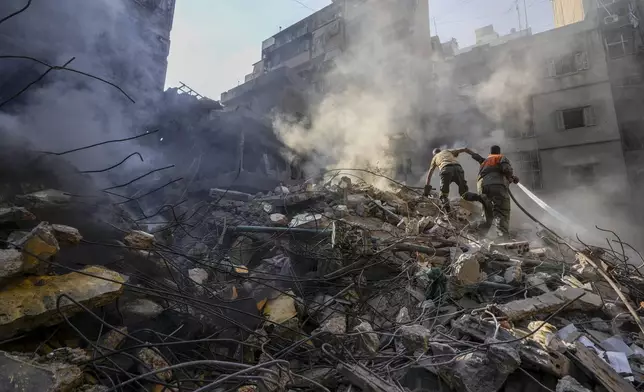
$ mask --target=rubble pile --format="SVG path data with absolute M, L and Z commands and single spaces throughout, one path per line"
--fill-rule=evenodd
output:
M 464 200 L 453 200 L 450 214 L 441 211 L 437 197 L 423 197 L 417 190 L 394 183 L 389 191 L 346 176 L 336 177 L 253 195 L 213 187 L 207 200 L 163 212 L 168 221 L 163 228 L 150 233 L 142 220 L 123 223 L 120 240 L 102 244 L 104 249 L 116 249 L 119 259 L 109 266 L 66 267 L 67 273 L 52 270 L 58 255 L 70 247 L 100 247 L 72 227 L 38 221 L 39 213 L 10 205 L 0 208 L 0 222 L 32 221 L 29 232 L 5 228 L 0 253 L 0 368 L 0 390 L 85 391 L 295 391 L 299 390 L 388 392 L 397 391 L 637 391 L 644 385 L 644 330 L 640 317 L 644 312 L 644 278 L 624 250 L 606 249 L 570 242 L 544 228 L 538 238 L 493 239 L 478 228 L 480 210 Z

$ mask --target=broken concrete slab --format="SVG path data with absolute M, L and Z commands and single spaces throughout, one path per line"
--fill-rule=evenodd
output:
M 558 383 L 556 387 L 556 392 L 592 392 L 591 390 L 586 388 L 581 384 L 577 380 L 570 376 L 566 376 L 561 378 Z
M 61 243 L 63 243 L 75 245 L 79 243 L 83 238 L 78 229 L 70 226 L 63 225 L 57 224 L 53 224 L 52 227 L 53 233 L 56 239 Z
M 7 208 L 0 208 L 0 224 L 12 222 L 30 221 L 37 219 L 34 215 L 26 209 L 22 207 L 9 207 Z
M 538 274 L 533 274 L 526 276 L 526 282 L 529 286 L 529 290 L 537 295 L 543 294 L 547 293 L 551 291 L 546 284 L 547 278 L 547 274 L 543 273 L 536 273 Z
M 143 231 L 137 230 L 133 230 L 126 235 L 124 239 L 125 244 L 132 248 L 148 250 L 154 246 L 155 240 L 154 235 Z
M 84 305 L 90 308 L 102 306 L 115 300 L 123 291 L 124 276 L 99 266 L 89 266 L 79 272 L 56 276 L 34 276 L 28 277 L 21 281 L 13 283 L 0 291 L 0 338 L 10 337 L 22 332 L 31 330 L 37 327 L 54 325 L 62 321 L 62 317 L 57 310 L 56 305 L 58 296 L 65 294 Z M 68 317 L 80 311 L 80 308 L 64 297 L 60 302 L 60 312 Z
M 29 273 L 42 274 L 47 271 L 49 266 L 46 262 L 60 250 L 58 242 L 55 237 L 51 226 L 46 222 L 42 222 L 33 229 L 30 233 L 23 237 L 14 245 L 22 251 L 23 257 L 23 271 Z
M 453 270 L 453 276 L 456 282 L 461 285 L 468 285 L 478 283 L 481 279 L 480 263 L 484 261 L 485 257 L 482 253 L 465 253 L 460 256 L 456 262 L 452 264 Z
M 19 356 L 0 351 L 0 391 L 7 392 L 25 392 L 29 391 L 48 392 L 68 392 L 82 384 L 84 378 L 82 370 L 78 366 L 62 363 L 53 362 L 45 364 L 41 363 L 35 363 L 25 356 Z
M 506 304 L 495 305 L 494 308 L 502 315 L 506 317 L 510 321 L 523 320 L 538 314 L 549 313 L 553 312 L 577 297 L 582 296 L 568 307 L 571 309 L 586 311 L 599 310 L 603 304 L 601 299 L 598 295 L 584 291 L 583 289 L 564 286 L 553 292 L 530 298 L 511 302 Z
M 459 356 L 451 347 L 440 344 L 432 344 L 432 354 L 437 355 L 446 355 L 451 354 L 456 355 L 453 362 L 448 364 L 435 366 L 440 377 L 455 391 L 484 392 L 495 392 L 500 390 L 509 375 L 515 371 L 521 364 L 519 353 L 509 345 L 497 344 L 490 345 L 485 352 L 478 351 Z M 443 356 L 438 362 L 445 362 L 450 358 Z M 489 339 L 487 343 L 497 343 Z
M 53 189 L 48 189 L 24 195 L 20 195 L 16 196 L 17 204 L 25 206 L 29 208 L 63 207 L 69 204 L 72 198 L 68 193 Z

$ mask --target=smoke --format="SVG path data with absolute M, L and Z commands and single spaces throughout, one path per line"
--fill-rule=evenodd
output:
M 3 155 L 22 149 L 57 152 L 113 139 L 127 138 L 144 132 L 142 125 L 155 113 L 152 105 L 162 93 L 163 75 L 158 74 L 165 59 L 157 57 L 159 52 L 151 39 L 155 26 L 144 7 L 132 1 L 120 0 L 67 0 L 54 2 L 35 0 L 28 9 L 0 26 L 0 45 L 4 55 L 30 56 L 54 65 L 61 65 L 74 58 L 69 67 L 113 82 L 127 92 L 136 101 L 135 105 L 113 87 L 85 76 L 61 70 L 52 71 L 40 82 L 33 85 L 16 99 L 0 108 L 0 137 L 13 141 L 13 149 L 3 149 Z M 134 151 L 139 151 L 146 159 L 143 169 L 160 164 L 165 158 L 135 142 L 106 146 L 68 155 L 63 157 L 81 170 L 99 169 L 115 163 Z M 27 60 L 15 60 L 1 59 L 0 67 L 2 91 L 0 95 L 3 102 L 44 73 L 48 68 Z M 22 7 L 25 1 L 7 0 L 0 7 L 0 14 L 6 15 Z M 128 162 L 120 172 L 125 176 L 132 175 L 129 171 L 139 167 Z M 106 180 L 107 176 L 96 176 L 98 180 Z
M 390 176 L 397 161 L 395 139 L 403 135 L 408 136 L 419 133 L 411 118 L 416 110 L 416 98 L 422 91 L 414 78 L 423 61 L 413 54 L 414 46 L 407 40 L 394 37 L 400 27 L 400 13 L 407 10 L 393 10 L 389 7 L 369 5 L 367 13 L 360 15 L 361 23 L 357 18 L 346 23 L 346 34 L 350 35 L 351 44 L 347 52 L 336 58 L 334 68 L 324 76 L 325 91 L 321 95 L 311 94 L 310 99 L 312 106 L 309 120 L 305 122 L 294 122 L 282 116 L 276 119 L 275 126 L 284 143 L 300 154 L 312 156 L 312 167 L 323 169 L 336 168 L 365 168 L 376 169 Z M 352 19 L 351 10 L 345 10 L 347 19 Z M 375 32 L 389 31 L 389 38 Z

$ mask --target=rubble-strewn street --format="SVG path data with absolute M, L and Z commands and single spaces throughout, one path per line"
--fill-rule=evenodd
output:
M 3 230 L 1 307 L 0 330 L 5 370 L 17 376 L 0 378 L 0 390 L 96 391 L 139 390 L 162 391 L 250 390 L 393 391 L 637 391 L 644 382 L 644 338 L 640 318 L 644 279 L 619 250 L 576 246 L 543 229 L 541 240 L 493 241 L 477 228 L 480 220 L 476 205 L 453 199 L 451 214 L 441 213 L 435 195 L 428 197 L 390 180 L 391 190 L 380 190 L 359 179 L 360 170 L 337 180 L 337 173 L 323 181 L 276 189 L 274 193 L 251 195 L 214 189 L 200 214 L 186 207 L 154 235 L 135 222 L 124 223 L 121 239 L 111 243 L 94 243 L 73 227 L 38 221 L 40 209 L 62 208 L 58 205 L 28 209 L 6 205 L 2 221 L 33 225 L 29 231 Z M 67 250 L 86 247 L 121 255 L 121 261 L 111 266 L 73 267 L 63 256 Z

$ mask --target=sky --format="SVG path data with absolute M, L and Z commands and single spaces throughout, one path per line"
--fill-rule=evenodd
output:
M 252 64 L 260 60 L 262 41 L 278 32 L 280 27 L 287 27 L 329 4 L 331 0 L 177 0 L 172 36 L 166 87 L 175 87 L 183 82 L 199 93 L 213 99 L 219 99 L 221 93 L 243 83 L 244 76 L 252 71 Z M 438 34 L 444 43 L 454 36 L 462 48 L 475 43 L 474 29 L 493 24 L 498 34 L 508 34 L 512 28 L 520 28 L 514 0 L 430 0 L 431 35 Z M 528 13 L 528 22 L 535 33 L 554 28 L 551 0 L 518 0 L 521 13 L 521 24 L 525 27 L 524 3 Z

